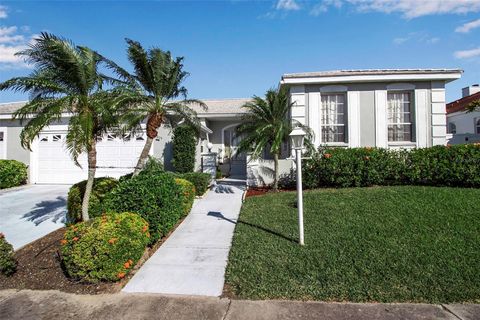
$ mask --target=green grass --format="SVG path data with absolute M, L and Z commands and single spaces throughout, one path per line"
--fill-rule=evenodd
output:
M 304 192 L 305 246 L 301 247 L 295 242 L 298 236 L 297 213 L 295 207 L 296 193 L 290 192 L 248 198 L 243 206 L 239 222 L 236 227 L 226 275 L 226 282 L 231 292 L 239 298 L 254 299 L 289 299 L 335 301 L 422 302 L 439 303 L 468 301 L 480 303 L 480 189 L 421 187 L 402 186 L 347 189 L 326 189 Z

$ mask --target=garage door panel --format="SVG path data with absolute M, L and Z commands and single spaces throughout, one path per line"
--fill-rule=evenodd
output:
M 79 159 L 82 169 L 75 165 L 69 153 L 64 146 L 66 132 L 47 133 L 40 134 L 37 153 L 37 183 L 72 184 L 86 179 L 88 174 L 88 167 L 86 154 L 82 154 Z M 115 135 L 109 135 L 97 143 L 97 166 L 96 177 L 108 176 L 117 178 L 128 173 L 132 172 L 134 167 L 143 148 L 145 141 L 133 139 L 126 141 L 116 138 Z

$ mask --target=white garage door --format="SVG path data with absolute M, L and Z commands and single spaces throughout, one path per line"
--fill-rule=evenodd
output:
M 65 147 L 65 140 L 66 132 L 56 132 L 54 133 L 44 133 L 39 136 L 38 148 L 36 152 L 37 176 L 36 182 L 46 184 L 69 184 L 78 182 L 87 178 L 87 173 L 88 167 L 86 154 L 82 154 L 79 158 L 79 162 L 82 168 L 75 165 L 69 153 Z M 141 135 L 134 137 L 127 136 L 122 139 L 113 134 L 109 134 L 97 143 L 97 168 L 96 177 L 108 176 L 117 178 L 133 171 L 145 142 L 145 137 Z

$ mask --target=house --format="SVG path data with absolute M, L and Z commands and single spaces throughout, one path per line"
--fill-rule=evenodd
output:
M 314 146 L 408 148 L 447 144 L 445 93 L 445 84 L 461 77 L 462 71 L 457 69 L 383 69 L 379 70 L 349 70 L 284 74 L 279 85 L 289 85 L 293 105 L 290 117 L 310 127 L 315 135 Z M 202 125 L 202 131 L 198 142 L 196 170 L 211 170 L 216 164 L 226 174 L 246 177 L 250 185 L 269 184 L 272 180 L 273 161 L 267 151 L 261 159 L 253 160 L 247 155 L 236 153 L 239 138 L 235 134 L 235 129 L 241 122 L 241 117 L 245 110 L 241 108 L 250 99 L 220 99 L 216 100 L 205 100 L 208 111 L 192 104 Z M 57 123 L 45 129 L 32 145 L 32 151 L 21 149 L 19 136 L 23 125 L 12 119 L 12 114 L 25 103 L 0 104 L 0 157 L 19 160 L 29 165 L 31 183 L 73 183 L 86 178 L 86 170 L 74 166 L 63 146 L 68 115 Z M 97 176 L 107 175 L 117 177 L 131 171 L 144 143 L 144 135 L 119 137 L 109 133 L 98 144 L 98 167 Z M 168 128 L 162 127 L 151 151 L 153 156 L 163 159 L 167 170 L 171 164 L 171 135 Z M 279 164 L 281 173 L 288 173 L 293 167 L 290 148 L 287 142 L 282 149 L 282 158 Z M 86 168 L 86 158 L 82 157 L 79 162 Z
M 462 89 L 462 98 L 447 104 L 447 127 L 448 139 L 450 144 L 456 144 L 480 142 L 480 111 L 471 112 L 467 112 L 466 108 L 467 108 L 469 104 L 480 99 L 480 84 L 475 84 L 473 85 Z

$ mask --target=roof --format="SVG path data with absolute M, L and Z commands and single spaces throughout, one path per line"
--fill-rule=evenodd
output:
M 0 104 L 0 114 L 12 114 L 19 109 L 24 106 L 27 102 L 28 101 L 21 101 L 17 102 L 1 103 Z
M 302 83 L 348 81 L 371 81 L 394 80 L 432 80 L 436 79 L 449 80 L 454 80 L 459 78 L 464 71 L 460 69 L 361 69 L 357 70 L 338 70 L 313 72 L 293 73 L 283 74 L 281 83 Z
M 462 98 L 455 101 L 451 102 L 446 105 L 446 110 L 447 114 L 449 114 L 465 110 L 468 105 L 472 102 L 476 100 L 480 100 L 480 92 L 478 92 L 471 95 Z
M 292 73 L 284 74 L 281 78 L 316 77 L 346 76 L 363 75 L 383 75 L 406 74 L 444 74 L 461 73 L 464 71 L 460 69 L 361 69 L 357 70 L 340 70 L 326 71 L 314 72 Z
M 248 98 L 235 98 L 233 99 L 225 99 L 205 100 L 201 100 L 206 104 L 208 108 L 206 111 L 197 104 L 193 104 L 191 107 L 201 116 L 208 116 L 209 114 L 224 115 L 231 115 L 240 114 L 246 112 L 241 107 L 248 102 L 252 100 Z M 19 109 L 25 105 L 28 101 L 23 101 L 19 102 L 0 103 L 0 113 L 5 115 L 12 114 Z

